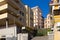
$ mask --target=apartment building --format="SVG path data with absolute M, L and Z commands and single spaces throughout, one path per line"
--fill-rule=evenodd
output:
M 50 3 L 51 14 L 53 15 L 54 25 L 54 40 L 60 40 L 59 36 L 60 38 L 60 0 L 52 0 L 53 2 L 54 3 Z
M 16 35 L 21 32 L 21 27 L 27 23 L 25 23 L 25 7 L 24 4 L 22 4 L 20 0 L 0 0 L 0 31 L 2 34 L 0 34 L 0 38 L 9 37 L 9 36 L 12 36 L 13 37 L 15 31 Z M 19 29 L 16 31 L 16 30 L 13 30 L 11 31 L 11 29 L 8 28 L 12 27 L 12 29 L 14 29 L 13 27 L 16 27 L 16 29 Z M 6 31 L 9 30 L 10 32 Z M 4 29 L 7 28 L 7 30 Z M 16 38 L 16 36 L 14 36 Z M 5 30 L 5 32 L 4 31 Z M 11 33 L 9 34 L 9 33 Z M 10 34 L 12 34 L 10 35 Z M 1 30 L 2 29 L 2 30 Z M 7 32 L 7 33 L 6 33 Z M 4 33 L 5 33 L 5 34 Z M 1 40 L 2 40 L 2 39 Z M 7 40 L 7 39 L 6 39 Z M 14 39 L 13 40 L 14 40 Z M 16 39 L 15 39 L 16 40 Z
M 47 17 L 47 28 L 52 28 L 52 19 L 51 14 L 48 14 Z
M 28 5 L 25 5 L 26 11 L 26 25 L 30 27 L 33 27 L 33 11 L 31 9 Z
M 18 23 L 19 25 L 25 25 L 25 8 L 24 5 L 21 3 L 20 0 L 0 0 L 0 16 L 1 18 L 0 19 L 3 19 L 1 22 L 2 22 L 1 25 L 6 25 L 4 24 L 7 18 L 8 19 L 10 25 L 12 23 L 12 24 L 14 23 L 14 18 L 16 23 Z M 20 5 L 20 6 L 19 6 Z M 5 19 L 5 20 L 4 20 Z M 16 21 L 17 21 L 17 22 Z M 23 24 L 22 24 L 23 23 Z
M 25 8 L 25 5 L 21 2 L 21 0 L 0 0 L 0 38 L 1 40 L 17 40 L 17 37 L 19 33 L 21 33 L 21 32 L 25 32 L 26 34 L 27 30 L 31 33 L 32 31 L 29 30 L 32 30 L 32 28 L 26 27 L 26 8 Z M 28 25 L 33 26 L 33 16 L 32 16 L 32 11 L 29 8 L 30 12 L 29 12 L 30 15 L 29 15 L 29 22 L 30 24 Z M 23 29 L 26 29 L 26 30 L 23 30 Z M 30 12 L 31 12 L 31 13 Z
M 60 0 L 53 0 L 53 3 L 50 3 L 51 14 L 52 14 L 54 19 L 54 23 L 59 22 L 60 22 Z M 57 19 L 57 20 L 56 21 L 56 19 Z
M 47 14 L 47 16 L 44 20 L 44 28 L 52 28 L 53 27 L 52 18 L 51 14 Z
M 37 5 L 36 7 L 30 8 L 33 10 L 33 14 L 34 20 L 33 18 L 34 22 L 34 27 L 38 29 L 43 28 L 44 23 L 41 10 Z

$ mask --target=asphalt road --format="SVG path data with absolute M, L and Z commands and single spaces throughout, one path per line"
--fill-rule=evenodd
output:
M 51 36 L 42 36 L 40 37 L 35 37 L 32 39 L 30 40 L 53 40 L 53 37 Z

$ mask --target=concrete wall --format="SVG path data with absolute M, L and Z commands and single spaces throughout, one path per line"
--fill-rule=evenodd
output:
M 18 40 L 28 40 L 28 33 L 21 33 L 19 34 L 18 35 Z
M 6 28 L 3 29 L 0 29 L 0 38 L 6 38 L 6 40 L 16 40 L 17 32 L 16 34 L 17 30 L 16 32 L 16 26 L 12 27 Z

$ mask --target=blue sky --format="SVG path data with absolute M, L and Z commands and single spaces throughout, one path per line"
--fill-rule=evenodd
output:
M 38 7 L 42 10 L 42 14 L 45 19 L 46 16 L 49 12 L 49 4 L 50 0 L 22 0 L 22 2 L 32 8 L 32 7 L 36 6 L 40 6 Z

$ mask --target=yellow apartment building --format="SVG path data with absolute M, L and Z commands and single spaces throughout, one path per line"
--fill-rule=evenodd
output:
M 57 23 L 55 22 L 60 22 L 59 19 L 60 21 L 60 0 L 53 0 L 53 3 L 50 3 L 50 6 L 53 17 L 55 20 L 54 22 Z M 57 20 L 56 21 L 56 19 L 57 19 Z
M 60 27 L 59 28 L 60 24 L 59 21 L 60 23 L 60 0 L 52 0 L 52 4 L 51 2 L 50 5 L 51 10 L 50 11 L 53 16 L 54 24 L 54 40 L 60 40 L 60 31 L 58 30 Z M 58 25 L 59 25 L 59 26 L 58 27 Z

